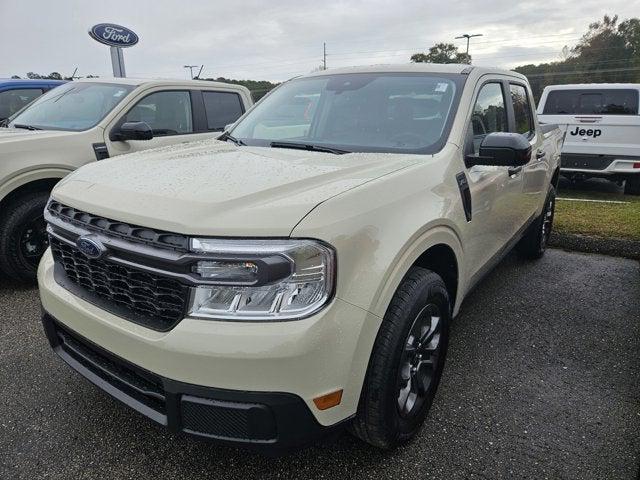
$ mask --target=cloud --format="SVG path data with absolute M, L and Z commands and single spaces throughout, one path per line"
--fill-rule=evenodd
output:
M 564 44 L 574 45 L 590 23 L 609 13 L 625 18 L 636 14 L 633 1 L 558 0 L 546 8 L 539 1 L 467 0 L 447 3 L 421 0 L 387 1 L 300 0 L 223 2 L 206 0 L 113 0 L 106 2 L 31 0 L 0 0 L 0 76 L 23 75 L 28 71 L 71 73 L 77 66 L 81 75 L 94 74 L 110 77 L 111 69 L 108 49 L 92 40 L 86 33 L 91 25 L 102 22 L 122 23 L 140 34 L 140 44 L 124 51 L 129 76 L 186 78 L 185 64 L 204 64 L 205 76 L 280 80 L 306 73 L 319 66 L 322 60 L 323 41 L 327 43 L 329 67 L 378 63 L 407 63 L 412 53 L 423 51 L 438 41 L 454 42 L 464 50 L 466 42 L 453 39 L 463 33 L 482 33 L 483 37 L 471 39 L 471 51 L 475 63 L 505 67 L 557 60 Z

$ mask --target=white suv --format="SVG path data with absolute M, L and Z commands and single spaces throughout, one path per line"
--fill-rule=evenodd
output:
M 566 133 L 562 154 L 561 165 L 562 174 L 572 180 L 600 177 L 621 183 L 625 180 L 625 194 L 640 195 L 640 84 L 568 84 L 547 86 L 544 90 L 538 108 L 538 116 L 541 123 L 556 124 Z
M 517 73 L 458 65 L 422 64 L 324 71 L 287 82 L 263 99 L 218 141 L 158 149 L 85 166 L 56 185 L 46 211 L 51 246 L 38 268 L 45 331 L 56 354 L 89 380 L 138 411 L 171 429 L 224 442 L 273 448 L 296 445 L 344 425 L 373 445 L 388 449 L 414 436 L 432 404 L 443 369 L 451 321 L 469 290 L 517 243 L 524 256 L 541 257 L 551 230 L 562 135 L 556 127 L 539 128 L 527 80 Z
M 146 80 L 127 78 L 85 80 L 69 82 L 50 91 L 10 118 L 6 128 L 0 128 L 0 273 L 18 281 L 34 281 L 38 263 L 47 245 L 43 211 L 51 189 L 61 178 L 84 164 L 151 148 L 220 136 L 226 125 L 235 122 L 252 104 L 250 93 L 243 86 L 204 81 L 166 80 Z

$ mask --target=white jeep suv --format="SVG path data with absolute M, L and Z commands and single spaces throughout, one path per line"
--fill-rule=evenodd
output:
M 83 167 L 56 185 L 46 211 L 51 246 L 38 267 L 44 326 L 51 346 L 64 361 L 99 387 L 169 429 L 229 443 L 275 448 L 298 445 L 343 425 L 370 444 L 387 449 L 411 438 L 421 425 L 433 401 L 443 369 L 451 322 L 469 289 L 516 244 L 526 257 L 541 257 L 551 230 L 561 137 L 558 128 L 539 129 L 527 80 L 512 72 L 466 66 L 422 64 L 323 71 L 286 82 L 261 101 L 218 141 L 207 141 L 137 153 L 120 160 L 106 160 Z

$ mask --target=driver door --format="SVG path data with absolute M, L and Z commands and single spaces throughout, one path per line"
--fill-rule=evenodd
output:
M 196 120 L 194 116 L 194 102 L 193 95 L 200 95 L 199 91 L 191 91 L 186 89 L 160 90 L 147 92 L 130 107 L 104 132 L 105 143 L 110 156 L 114 156 L 163 146 L 209 138 L 220 134 L 196 128 Z M 154 137 L 150 140 L 131 140 L 121 141 L 110 138 L 111 132 L 118 129 L 124 122 L 140 122 L 146 122 L 152 129 Z
M 511 175 L 507 167 L 477 165 L 465 170 L 472 201 L 471 218 L 467 226 L 468 239 L 472 275 L 477 273 L 497 256 L 516 234 L 520 227 L 523 214 L 522 207 L 523 186 L 522 171 Z M 469 122 L 465 147 L 464 151 L 465 155 L 478 155 L 481 142 L 491 132 L 509 132 L 508 109 L 507 99 L 510 99 L 505 82 L 498 78 L 484 81 L 476 90 L 473 109 Z

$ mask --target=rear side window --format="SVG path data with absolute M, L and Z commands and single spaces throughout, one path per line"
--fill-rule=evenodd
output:
M 510 92 L 514 110 L 516 132 L 528 136 L 533 132 L 533 128 L 532 113 L 528 95 L 525 86 L 514 84 L 510 84 Z
M 241 100 L 239 95 L 235 93 L 225 92 L 202 91 L 207 119 L 207 125 L 209 130 L 223 130 L 226 125 L 233 123 L 244 113 Z
M 43 94 L 43 89 L 28 88 L 30 89 L 17 89 L 0 92 L 0 120 L 9 117 Z
M 548 93 L 543 112 L 545 114 L 566 114 L 601 115 L 605 114 L 626 115 L 638 115 L 639 96 L 637 90 L 616 89 L 600 90 L 590 89 L 588 90 L 553 90 Z

